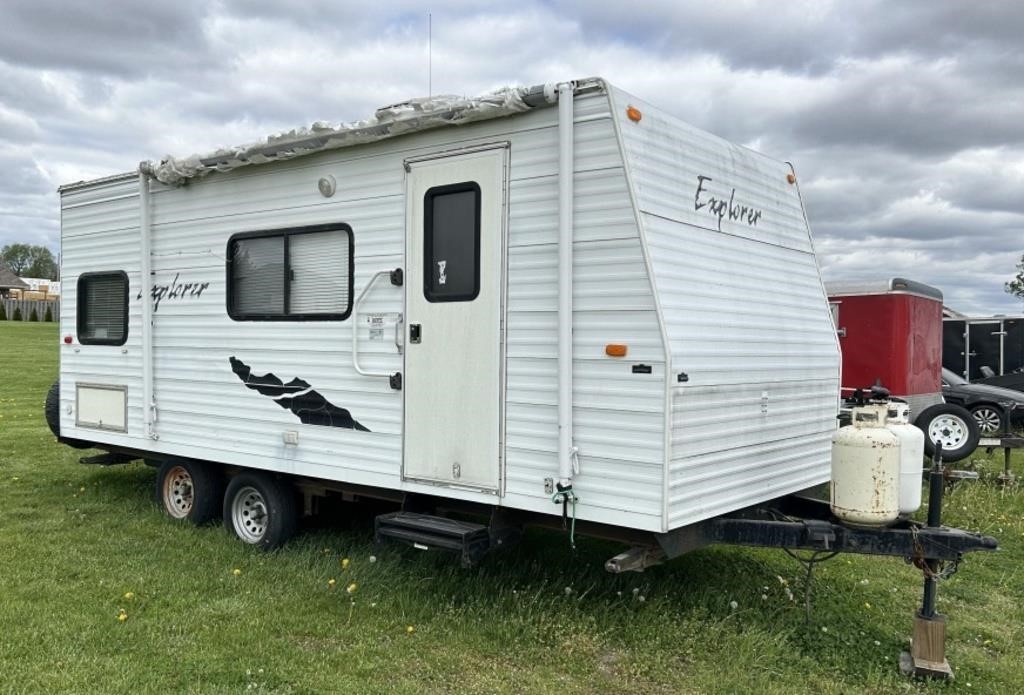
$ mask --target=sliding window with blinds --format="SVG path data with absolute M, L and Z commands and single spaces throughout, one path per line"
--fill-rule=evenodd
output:
M 84 345 L 125 345 L 128 333 L 128 277 L 123 271 L 115 272 L 89 273 L 80 276 L 77 285 L 77 330 L 79 342 Z
M 353 285 L 353 235 L 349 225 L 337 224 L 235 235 L 228 243 L 228 313 L 234 320 L 344 320 L 351 312 Z

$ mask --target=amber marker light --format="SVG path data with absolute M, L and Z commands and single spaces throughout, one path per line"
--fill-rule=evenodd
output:
M 789 184 L 795 184 L 796 180 L 796 177 L 794 173 L 788 173 L 786 179 Z
M 626 110 L 627 117 L 634 122 L 639 122 L 642 118 L 642 114 L 640 110 L 632 106 L 628 106 Z
M 606 355 L 613 357 L 626 357 L 628 350 L 628 346 L 624 344 L 607 344 L 605 348 Z

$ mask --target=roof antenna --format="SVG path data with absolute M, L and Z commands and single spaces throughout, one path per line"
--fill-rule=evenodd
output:
M 432 14 L 428 12 L 428 97 L 432 97 Z

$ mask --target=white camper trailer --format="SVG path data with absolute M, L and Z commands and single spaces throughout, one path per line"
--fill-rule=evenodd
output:
M 792 167 L 698 130 L 598 78 L 561 84 L 501 90 L 476 99 L 428 98 L 384 108 L 366 122 L 293 131 L 251 146 L 140 166 L 139 172 L 61 187 L 63 291 L 59 388 L 51 394 L 50 414 L 62 440 L 160 464 L 158 495 L 170 515 L 202 522 L 220 513 L 243 540 L 268 547 L 282 542 L 294 527 L 296 489 L 309 501 L 336 493 L 407 501 L 406 513 L 386 535 L 421 540 L 450 531 L 437 516 L 411 514 L 443 502 L 508 513 L 524 523 L 560 521 L 564 509 L 583 529 L 662 534 L 828 481 L 839 390 L 839 350 Z

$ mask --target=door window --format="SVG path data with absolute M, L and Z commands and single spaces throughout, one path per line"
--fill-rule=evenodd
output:
M 424 296 L 430 302 L 472 301 L 478 296 L 480 287 L 480 187 L 473 181 L 431 188 L 425 193 L 424 222 Z

